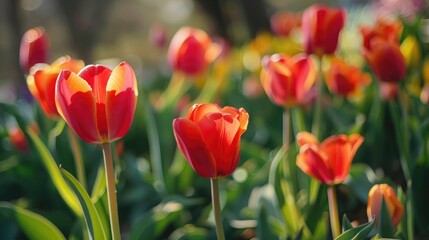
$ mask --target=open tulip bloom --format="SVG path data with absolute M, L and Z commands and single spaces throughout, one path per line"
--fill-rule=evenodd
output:
M 127 133 L 133 120 L 138 94 L 136 77 L 132 68 L 128 63 L 122 62 L 117 67 L 112 70 L 102 65 L 88 65 L 77 74 L 69 70 L 63 70 L 58 77 L 56 85 L 56 105 L 59 113 L 78 136 L 87 142 L 102 144 L 103 150 L 105 169 L 111 231 L 112 239 L 120 239 L 119 221 L 118 216 L 115 186 L 115 180 L 110 142 L 120 139 Z
M 218 178 L 230 175 L 236 168 L 238 164 L 240 155 L 240 137 L 246 131 L 248 123 L 248 113 L 242 108 L 238 109 L 231 107 L 220 108 L 217 104 L 195 104 L 189 111 L 186 118 L 178 118 L 173 121 L 173 125 L 174 133 L 179 149 L 183 154 L 188 162 L 192 167 L 200 176 L 211 179 L 212 193 L 212 201 L 218 239 L 224 239 L 224 235 L 221 222 L 219 197 L 218 188 Z

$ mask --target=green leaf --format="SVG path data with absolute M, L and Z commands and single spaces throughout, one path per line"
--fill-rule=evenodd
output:
M 23 231 L 30 240 L 43 240 L 47 239 L 52 240 L 64 240 L 66 239 L 59 229 L 51 222 L 44 217 L 33 212 L 25 209 L 6 202 L 0 202 L 0 212 L 2 212 L 9 216 L 14 218 L 20 226 Z
M 386 237 L 389 238 L 394 236 L 395 232 L 387 207 L 384 197 L 383 196 L 380 212 L 379 229 L 379 233 L 382 237 Z
M 365 240 L 367 237 L 371 232 L 374 226 L 374 220 L 372 220 L 372 221 L 354 228 L 348 230 L 336 238 L 336 240 Z
M 88 231 L 92 239 L 107 239 L 106 236 L 107 229 L 104 229 L 95 205 L 91 201 L 89 196 L 80 183 L 74 178 L 72 174 L 61 168 L 61 173 L 65 178 L 68 184 L 75 193 L 78 199 L 83 212 Z
M 257 222 L 258 222 L 256 229 L 256 234 L 257 232 L 258 239 L 279 239 L 279 238 L 272 230 L 270 226 L 270 217 L 267 213 L 266 207 L 264 205 L 266 204 L 262 204 L 259 211 L 257 218 Z
M 37 135 L 30 127 L 26 127 L 26 131 L 33 142 L 42 160 L 42 161 L 46 168 L 53 183 L 63 199 L 76 215 L 82 216 L 82 211 L 80 207 L 79 208 L 79 203 L 77 198 L 73 191 L 69 187 L 61 174 L 56 162 L 46 146 Z
M 342 223 L 342 232 L 344 232 L 348 230 L 353 228 L 353 225 L 352 227 L 351 223 L 347 217 L 345 213 L 343 216 Z

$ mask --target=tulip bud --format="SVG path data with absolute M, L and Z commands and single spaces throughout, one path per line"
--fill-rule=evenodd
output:
M 25 32 L 21 40 L 20 49 L 20 65 L 24 73 L 28 74 L 31 67 L 38 63 L 44 63 L 48 62 L 49 48 L 49 39 L 47 34 L 42 27 L 37 27 L 29 30 Z
M 368 199 L 367 210 L 368 220 L 372 220 L 374 217 L 377 225 L 380 214 L 382 203 L 382 199 L 384 199 L 389 215 L 392 221 L 393 227 L 396 227 L 400 222 L 402 218 L 403 214 L 403 209 L 402 205 L 397 198 L 393 188 L 386 184 L 375 184 L 370 190 L 368 194 Z

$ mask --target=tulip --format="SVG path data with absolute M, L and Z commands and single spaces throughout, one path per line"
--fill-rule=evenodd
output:
M 334 185 L 343 182 L 348 175 L 351 163 L 358 149 L 364 140 L 362 136 L 358 134 L 354 134 L 347 136 L 342 134 L 329 137 L 321 143 L 319 143 L 315 136 L 307 132 L 300 132 L 297 136 L 297 142 L 300 148 L 300 152 L 297 156 L 296 163 L 299 168 L 305 173 L 323 183 L 330 185 Z
M 297 105 L 308 103 L 310 101 L 313 91 L 312 91 L 316 78 L 316 67 L 313 61 L 308 57 L 304 55 L 296 55 L 292 57 L 280 54 L 276 54 L 264 58 L 262 62 L 261 81 L 263 87 L 269 98 L 276 104 L 286 107 L 291 107 Z
M 16 126 L 14 126 L 9 129 L 9 139 L 12 145 L 17 150 L 24 153 L 24 152 L 28 151 L 29 146 L 26 138 L 24 133 L 23 132 L 20 127 Z M 37 134 L 39 133 L 39 129 L 38 125 L 34 122 L 33 122 L 29 124 L 30 128 Z
M 89 65 L 84 68 L 77 74 L 69 70 L 62 70 L 59 75 L 56 85 L 56 105 L 59 113 L 78 136 L 87 142 L 92 143 L 105 143 L 112 142 L 123 137 L 127 132 L 132 122 L 136 106 L 138 92 L 136 78 L 133 70 L 128 63 L 122 62 L 117 67 L 112 70 L 102 65 Z
M 375 219 L 377 225 L 380 218 L 382 199 L 384 199 L 388 212 L 392 222 L 393 227 L 396 227 L 400 222 L 402 218 L 403 214 L 403 207 L 397 198 L 394 190 L 389 185 L 385 184 L 375 184 L 370 190 L 368 194 L 367 215 L 369 220 Z
M 273 33 L 279 36 L 281 36 L 288 37 L 293 30 L 299 28 L 301 24 L 301 14 L 299 14 L 292 12 L 279 12 L 275 14 L 270 18 L 270 23 Z
M 338 94 L 345 97 L 350 97 L 355 96 L 362 92 L 362 90 L 365 86 L 369 84 L 371 80 L 369 74 L 363 72 L 358 68 L 354 66 L 345 63 L 342 59 L 336 58 L 331 62 L 331 65 L 327 73 L 326 80 L 327 85 L 329 89 L 333 93 Z
M 205 71 L 209 65 L 217 56 L 219 52 L 219 48 L 216 44 L 212 44 L 211 39 L 207 33 L 199 29 L 188 27 L 184 27 L 179 29 L 171 41 L 167 55 L 169 64 L 174 71 L 179 71 L 189 75 L 196 75 Z
M 416 37 L 412 35 L 408 35 L 401 44 L 400 47 L 401 52 L 403 55 L 406 61 L 408 67 L 414 67 L 412 68 L 418 69 L 419 65 L 421 61 L 421 49 L 419 45 L 419 43 Z
M 50 65 L 46 64 L 37 64 L 32 68 L 30 73 L 27 77 L 27 84 L 30 91 L 33 96 L 39 103 L 42 109 L 48 117 L 55 118 L 59 117 L 55 102 L 55 85 L 60 71 L 64 69 L 68 69 L 74 73 L 78 73 L 84 66 L 84 62 L 80 60 L 73 59 L 68 56 L 59 58 Z
M 236 168 L 238 164 L 240 155 L 240 137 L 246 131 L 248 123 L 248 113 L 242 108 L 238 109 L 231 107 L 220 108 L 217 104 L 195 104 L 189 111 L 186 118 L 176 118 L 173 122 L 174 135 L 179 149 L 185 157 L 188 162 L 199 175 L 205 178 L 216 178 L 230 175 Z
M 20 65 L 23 71 L 28 74 L 32 66 L 38 63 L 44 63 L 48 62 L 49 48 L 49 39 L 47 34 L 42 27 L 37 27 L 28 30 L 25 32 L 21 40 L 20 49 Z
M 398 21 L 388 22 L 380 19 L 379 18 L 374 26 L 361 26 L 360 29 L 363 39 L 363 47 L 369 51 L 371 50 L 371 41 L 376 38 L 380 38 L 384 39 L 389 42 L 393 42 L 398 43 L 403 27 L 401 22 Z
M 303 46 L 306 53 L 309 54 L 315 53 L 319 57 L 326 54 L 331 54 L 336 51 L 338 43 L 339 34 L 345 24 L 346 18 L 346 11 L 342 8 L 331 8 L 321 5 L 312 5 L 303 12 L 302 21 L 301 29 L 302 27 Z
M 378 38 L 371 40 L 371 47 L 370 51 L 364 48 L 362 51 L 365 58 L 370 67 L 380 81 L 385 82 L 396 83 L 403 80 L 406 74 L 406 63 L 404 57 L 401 52 L 398 44 L 381 38 Z

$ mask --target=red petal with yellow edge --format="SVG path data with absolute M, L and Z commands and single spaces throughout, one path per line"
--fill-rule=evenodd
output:
M 321 157 L 318 152 L 319 151 L 315 145 L 308 145 L 301 148 L 300 152 L 297 156 L 297 160 L 296 163 L 299 168 L 305 173 L 317 179 L 321 182 L 326 184 L 330 184 L 334 181 L 334 176 L 332 172 L 330 167 L 326 165 L 326 160 Z
M 106 86 L 112 71 L 108 68 L 102 65 L 88 65 L 80 71 L 78 75 L 87 82 L 90 86 L 94 95 L 96 103 L 105 103 L 106 95 Z
M 128 131 L 132 123 L 135 111 L 137 100 L 137 81 L 133 70 L 128 63 L 124 62 L 120 64 L 113 70 L 111 75 L 107 84 L 106 109 L 106 114 L 107 124 L 109 128 L 109 140 L 113 141 L 123 137 Z
M 209 151 L 203 139 L 200 131 L 196 124 L 192 122 L 187 119 L 180 118 L 173 121 L 173 125 L 174 135 L 178 144 L 178 147 L 194 170 L 201 176 L 207 178 L 212 178 L 217 177 L 216 172 L 216 165 L 215 161 L 213 157 Z
M 36 87 L 38 90 L 38 99 L 41 106 L 45 113 L 50 117 L 58 117 L 58 113 L 55 104 L 55 88 L 57 77 L 59 72 L 51 72 L 48 65 L 46 70 L 40 70 L 34 73 L 34 78 Z
M 300 147 L 306 144 L 319 144 L 319 143 L 316 137 L 310 133 L 308 132 L 301 132 L 297 134 L 297 138 L 296 136 L 298 146 L 300 146 Z
M 95 98 L 88 83 L 83 79 L 74 73 L 68 70 L 64 70 L 60 72 L 56 85 L 56 105 L 60 114 L 65 120 L 77 135 L 78 135 L 84 140 L 91 143 L 100 143 L 100 137 L 97 129 L 96 110 Z

